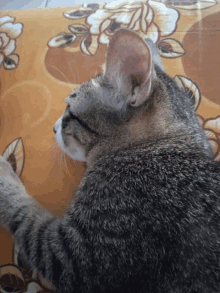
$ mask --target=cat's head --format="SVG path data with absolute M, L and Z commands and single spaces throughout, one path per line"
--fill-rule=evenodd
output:
M 157 50 L 156 46 L 151 40 L 147 39 L 146 42 L 135 32 L 125 29 L 119 29 L 113 36 L 110 41 L 108 48 L 106 61 L 102 74 L 81 85 L 78 89 L 74 90 L 68 97 L 68 105 L 65 112 L 57 122 L 54 127 L 57 141 L 61 148 L 72 158 L 79 161 L 87 161 L 94 157 L 128 147 L 134 145 L 140 145 L 143 141 L 169 134 L 185 132 L 196 129 L 203 135 L 192 106 L 188 97 L 166 73 Z

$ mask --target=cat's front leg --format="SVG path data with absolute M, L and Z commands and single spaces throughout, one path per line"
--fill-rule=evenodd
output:
M 14 172 L 11 166 L 4 158 L 0 156 L 0 223 L 8 230 L 13 234 L 20 228 L 19 226 L 24 224 L 25 222 L 28 223 L 28 217 L 37 211 L 41 214 L 42 212 L 47 214 L 48 216 L 52 217 L 52 215 L 37 203 L 27 192 L 23 184 L 18 176 Z
M 55 286 L 58 292 L 67 293 L 80 292 L 78 286 L 76 277 L 79 276 L 78 265 L 76 259 L 76 247 L 83 249 L 82 241 L 78 244 L 78 233 L 73 229 L 64 224 L 64 219 L 56 219 L 49 211 L 44 208 L 28 194 L 19 178 L 14 172 L 9 163 L 0 156 L 0 223 L 10 232 L 14 239 L 14 241 L 18 247 L 21 257 L 31 270 L 35 270 L 54 286 Z M 72 249 L 70 249 L 70 243 L 72 243 Z
M 16 244 L 18 245 L 19 249 L 22 253 L 22 257 L 24 257 L 26 261 L 30 263 L 31 259 L 26 251 L 31 251 L 31 245 L 30 240 L 34 238 L 34 230 L 37 230 L 37 226 L 38 227 L 46 222 L 56 220 L 51 213 L 43 208 L 33 197 L 28 194 L 23 184 L 18 176 L 14 172 L 11 166 L 4 158 L 0 156 L 0 224 L 10 232 Z

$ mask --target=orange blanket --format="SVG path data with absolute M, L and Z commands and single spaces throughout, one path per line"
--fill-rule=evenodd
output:
M 105 59 L 106 47 L 110 37 L 118 27 L 126 27 L 138 32 L 143 39 L 150 38 L 157 43 L 167 71 L 189 95 L 201 122 L 214 148 L 216 160 L 220 160 L 220 60 L 219 53 L 220 31 L 220 4 L 215 0 L 195 0 L 125 1 L 121 0 L 107 4 L 92 4 L 55 8 L 12 11 L 0 11 L 0 154 L 7 158 L 21 178 L 29 193 L 44 206 L 58 216 L 62 216 L 67 205 L 71 199 L 84 171 L 84 164 L 71 161 L 67 158 L 63 160 L 61 152 L 54 141 L 54 135 L 52 129 L 55 122 L 63 113 L 66 106 L 64 99 L 72 89 L 101 72 L 101 66 Z M 16 287 L 28 292 L 51 291 L 47 284 L 34 273 L 24 267 L 13 245 L 10 235 L 0 227 L 0 290 L 7 287 L 8 292 Z

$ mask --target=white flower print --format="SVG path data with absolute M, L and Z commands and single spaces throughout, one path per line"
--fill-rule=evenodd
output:
M 99 44 L 104 44 L 108 45 L 110 36 L 114 34 L 115 30 L 119 28 L 127 28 L 136 32 L 144 39 L 151 38 L 153 42 L 157 43 L 162 36 L 162 38 L 173 34 L 176 30 L 179 17 L 179 13 L 176 9 L 167 7 L 164 3 L 150 0 L 147 1 L 124 0 L 114 1 L 107 4 L 92 7 L 92 4 L 82 6 L 79 9 L 66 12 L 64 16 L 69 19 L 76 20 L 80 18 L 86 18 L 85 21 L 84 35 L 81 33 L 77 33 L 79 24 L 73 24 L 69 26 L 69 30 L 78 37 L 83 37 L 80 47 L 83 53 L 87 55 L 95 55 L 98 50 Z M 66 39 L 66 42 L 63 38 L 70 37 L 68 32 L 67 34 L 61 39 L 60 37 L 58 42 L 56 37 L 51 39 L 48 45 L 51 47 L 59 47 L 68 46 L 67 42 L 71 42 Z M 72 43 L 75 39 L 71 37 Z
M 0 18 L 0 66 L 4 65 L 5 70 L 6 69 L 12 69 L 16 68 L 19 62 L 19 56 L 16 54 L 14 52 L 16 48 L 16 40 L 21 34 L 23 30 L 23 24 L 19 23 L 14 23 L 16 19 L 10 16 L 5 16 Z
M 98 10 L 93 14 L 89 16 L 86 22 L 90 27 L 90 34 L 100 34 L 100 43 L 107 44 L 109 43 L 109 36 L 114 32 L 114 28 L 111 27 L 115 25 L 113 24 L 118 24 L 117 28 L 121 27 L 130 29 L 137 32 L 143 39 L 151 38 L 154 43 L 159 41 L 160 37 L 164 37 L 172 34 L 176 29 L 177 23 L 179 16 L 178 11 L 172 8 L 167 8 L 165 4 L 159 2 L 148 0 L 150 1 L 115 1 L 108 4 L 102 9 Z

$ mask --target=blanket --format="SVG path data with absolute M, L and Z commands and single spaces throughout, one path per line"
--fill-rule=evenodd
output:
M 53 125 L 66 109 L 65 97 L 76 87 L 100 73 L 109 39 L 120 26 L 136 31 L 143 39 L 150 38 L 157 44 L 166 71 L 188 95 L 191 100 L 200 121 L 213 147 L 216 160 L 220 160 L 220 62 L 219 53 L 220 31 L 220 0 L 160 0 L 120 1 L 100 4 L 96 3 L 55 8 L 0 11 L 0 153 L 10 162 L 31 195 L 56 216 L 62 216 L 78 185 L 85 169 L 85 164 L 72 161 L 61 153 L 54 139 Z M 25 292 L 54 292 L 53 288 L 35 272 L 30 270 L 23 262 L 9 233 L 0 226 L 0 292 L 20 291 Z

